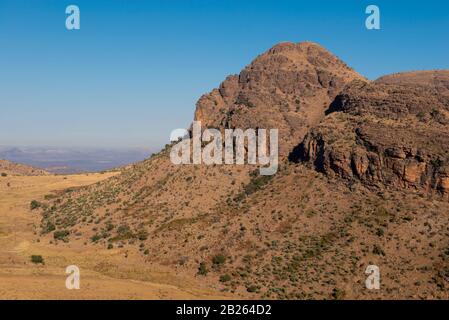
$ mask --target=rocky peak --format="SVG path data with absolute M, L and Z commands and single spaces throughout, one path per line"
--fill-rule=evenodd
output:
M 280 155 L 287 155 L 293 145 L 293 141 L 302 138 L 310 127 L 316 124 L 324 117 L 324 113 L 335 96 L 345 85 L 355 79 L 365 80 L 358 74 L 336 57 L 320 46 L 310 42 L 296 43 L 284 42 L 276 45 L 258 57 L 238 74 L 227 77 L 220 87 L 201 97 L 197 103 L 195 114 L 195 120 L 202 121 L 203 126 L 219 128 L 254 128 L 279 129 Z

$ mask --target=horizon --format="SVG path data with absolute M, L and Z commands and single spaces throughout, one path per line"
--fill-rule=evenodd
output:
M 367 1 L 299 3 L 295 1 L 259 1 L 256 7 L 249 1 L 210 2 L 204 1 L 141 2 L 80 0 L 71 2 L 51 1 L 1 1 L 0 6 L 0 35 L 6 44 L 0 52 L 0 85 L 2 89 L 2 118 L 7 119 L 0 127 L 0 145 L 24 147 L 97 148 L 142 148 L 157 149 L 169 142 L 170 132 L 177 128 L 186 128 L 192 122 L 196 102 L 202 95 L 217 87 L 228 75 L 238 73 L 256 57 L 278 43 L 311 41 L 319 44 L 337 56 L 360 74 L 372 80 L 387 74 L 420 70 L 449 69 L 447 31 L 449 27 L 449 4 L 444 1 L 430 0 L 424 8 L 418 1 L 375 1 L 381 11 L 381 30 L 367 30 L 364 25 Z M 65 7 L 75 3 L 81 10 L 81 29 L 69 31 L 65 27 Z

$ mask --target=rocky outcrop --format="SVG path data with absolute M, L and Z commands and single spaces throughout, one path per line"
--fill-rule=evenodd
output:
M 316 44 L 308 42 L 301 43 L 280 43 L 258 57 L 238 74 L 230 76 L 221 84 L 219 88 L 201 97 L 197 103 L 194 120 L 201 121 L 204 127 L 225 128 L 252 128 L 279 129 L 280 155 L 286 155 L 295 144 L 295 141 L 302 139 L 307 131 L 324 117 L 324 112 L 337 93 L 350 81 L 363 78 L 340 60 L 323 48 Z
M 291 160 L 311 163 L 317 170 L 332 176 L 337 176 L 349 180 L 358 180 L 366 184 L 383 187 L 410 188 L 443 195 L 449 198 L 449 98 L 430 84 L 393 84 L 357 82 L 351 84 L 336 97 L 329 110 L 326 119 L 310 132 L 291 155 Z

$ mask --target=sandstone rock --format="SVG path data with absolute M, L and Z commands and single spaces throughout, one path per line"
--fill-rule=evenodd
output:
M 446 169 L 449 162 L 449 125 L 431 114 L 446 115 L 449 110 L 449 97 L 430 83 L 423 83 L 425 77 L 420 77 L 419 83 L 407 81 L 403 86 L 396 77 L 394 83 L 390 83 L 387 79 L 372 83 L 354 81 L 339 94 L 331 105 L 323 122 L 311 130 L 296 150 L 296 156 L 291 156 L 291 160 L 309 163 L 318 170 L 331 176 L 335 175 L 348 180 L 358 179 L 366 185 L 418 189 L 435 193 L 448 194 L 448 173 Z M 423 122 L 422 113 L 430 115 L 428 119 Z M 439 73 L 433 72 L 433 77 L 437 77 Z M 410 79 L 403 74 L 400 78 Z
M 348 83 L 354 79 L 365 80 L 340 60 L 318 45 L 310 42 L 296 43 L 285 42 L 277 45 L 258 57 L 250 64 L 242 70 L 238 76 L 230 76 L 216 89 L 201 97 L 197 104 L 195 114 L 195 120 L 202 122 L 203 126 L 218 128 L 252 128 L 279 129 L 280 156 L 288 155 L 297 140 L 302 139 L 309 128 L 319 122 L 324 116 L 324 112 L 337 93 Z

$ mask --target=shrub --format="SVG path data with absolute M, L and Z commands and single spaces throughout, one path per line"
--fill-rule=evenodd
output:
M 216 265 L 221 265 L 225 263 L 226 259 L 226 258 L 223 254 L 219 254 L 215 256 L 212 259 L 213 264 Z
M 7 177 L 7 174 L 3 172 L 4 173 L 1 173 L 2 178 L 3 177 Z
M 101 235 L 97 234 L 94 235 L 90 238 L 92 242 L 96 242 L 102 238 Z
M 229 274 L 225 274 L 225 275 L 220 276 L 220 282 L 227 282 L 231 280 L 231 276 Z
M 253 176 L 249 183 L 244 187 L 244 191 L 246 195 L 250 195 L 254 193 L 264 187 L 272 178 L 272 176 L 257 176 L 255 177 Z
M 374 254 L 381 255 L 385 256 L 385 253 L 382 248 L 378 245 L 374 245 L 372 253 L 373 252 Z
M 425 118 L 426 114 L 427 113 L 425 113 L 421 111 L 422 112 L 419 112 L 416 116 L 421 120 L 423 120 Z
M 31 262 L 35 264 L 44 264 L 44 260 L 42 256 L 40 255 L 32 255 L 31 258 Z
M 336 299 L 334 300 L 339 300 L 344 299 L 345 295 L 345 291 L 337 288 L 334 288 L 332 294 L 332 298 Z
M 30 204 L 30 209 L 33 210 L 37 209 L 41 207 L 41 203 L 35 200 L 32 200 Z
M 380 228 L 379 227 L 376 231 L 376 235 L 380 237 L 384 235 L 384 229 Z
M 247 286 L 247 291 L 251 293 L 257 292 L 259 291 L 259 287 L 255 285 L 251 285 Z
M 145 230 L 139 230 L 137 235 L 139 240 L 143 241 L 148 239 L 148 232 Z
M 201 262 L 198 269 L 198 274 L 203 276 L 207 275 L 208 271 L 209 272 L 208 270 L 205 262 Z
M 42 233 L 44 234 L 54 231 L 56 228 L 54 224 L 49 221 L 47 221 L 47 222 L 42 228 Z
M 116 240 L 124 240 L 134 238 L 134 235 L 128 225 L 122 225 L 117 228 L 117 236 L 113 239 Z
M 55 231 L 54 234 L 54 239 L 57 240 L 61 240 L 65 241 L 67 237 L 70 233 L 69 231 L 65 230 L 61 230 L 59 231 Z

